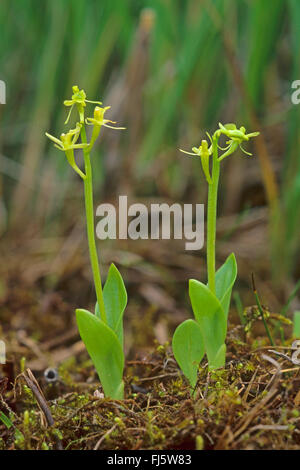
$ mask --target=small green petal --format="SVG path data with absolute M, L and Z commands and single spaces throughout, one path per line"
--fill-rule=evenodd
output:
M 53 136 L 46 132 L 45 135 L 51 140 L 56 143 L 56 144 L 61 146 L 62 144 L 61 140 Z
M 86 102 L 94 104 L 102 105 L 103 103 L 99 101 L 97 101 L 85 100 Z
M 213 143 L 211 135 L 207 132 L 206 133 L 206 134 L 208 137 L 212 145 L 212 143 Z
M 83 144 L 76 144 L 72 145 L 72 147 L 70 148 L 75 149 L 83 149 L 88 147 L 90 145 L 86 143 L 81 143 Z
M 123 127 L 119 127 L 107 125 L 106 123 L 103 123 L 103 126 L 111 129 L 120 130 L 124 130 L 127 128 Z
M 182 153 L 192 156 L 196 156 L 197 154 L 185 151 L 186 150 L 179 149 Z
M 242 146 L 241 144 L 240 146 L 240 150 L 241 148 L 242 152 L 249 156 L 252 156 L 252 153 L 246 151 Z
M 97 121 L 93 118 L 86 118 L 86 119 L 85 121 L 87 125 L 96 125 L 97 123 Z
M 229 124 L 225 124 L 225 126 L 224 126 L 226 130 L 235 130 L 237 129 L 236 125 L 232 123 L 227 123 Z M 239 129 L 242 130 L 242 129 L 243 128 Z
M 73 109 L 74 105 L 73 101 L 72 104 L 66 120 L 65 123 L 66 124 L 68 123 Z M 70 105 L 65 105 L 68 106 Z

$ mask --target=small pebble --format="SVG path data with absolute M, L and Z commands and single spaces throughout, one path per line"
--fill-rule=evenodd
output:
M 104 394 L 97 389 L 96 391 L 95 389 L 93 396 L 94 394 L 94 397 L 101 399 L 105 398 L 104 397 Z

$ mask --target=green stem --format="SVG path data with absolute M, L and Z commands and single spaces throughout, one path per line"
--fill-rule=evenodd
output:
M 208 285 L 209 289 L 215 294 L 215 255 L 216 233 L 217 202 L 218 191 L 218 187 L 220 171 L 220 163 L 218 160 L 218 151 L 217 140 L 214 136 L 213 141 L 213 154 L 212 177 L 212 181 L 209 185 L 208 196 L 207 219 L 207 263 Z
M 92 170 L 89 150 L 84 149 L 84 158 L 86 179 L 85 177 L 84 182 L 85 204 L 87 227 L 87 231 L 89 250 L 95 288 L 101 319 L 107 324 L 107 319 L 105 310 L 103 294 L 101 277 L 96 246 L 95 237 L 94 218 L 93 199 Z M 84 125 L 83 123 L 81 131 L 81 138 L 83 143 L 87 143 L 87 139 Z

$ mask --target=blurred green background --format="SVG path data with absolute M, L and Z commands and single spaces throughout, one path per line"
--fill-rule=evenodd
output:
M 177 151 L 179 147 L 187 149 L 199 144 L 206 131 L 214 131 L 219 122 L 235 122 L 246 127 L 249 132 L 261 130 L 261 137 L 246 147 L 255 154 L 250 159 L 240 153 L 224 162 L 219 210 L 220 220 L 225 220 L 224 239 L 228 239 L 240 223 L 257 224 L 262 222 L 267 241 L 263 250 L 262 276 L 273 277 L 279 286 L 295 282 L 299 278 L 300 164 L 300 147 L 299 143 L 300 107 L 291 103 L 291 82 L 300 78 L 300 2 L 296 0 L 71 0 L 0 0 L 0 78 L 7 84 L 7 104 L 0 107 L 0 123 L 1 227 L 2 237 L 11 239 L 25 233 L 51 238 L 55 234 L 63 234 L 67 225 L 83 214 L 81 181 L 68 165 L 62 153 L 53 148 L 45 137 L 45 130 L 56 136 L 62 132 L 67 112 L 61 102 L 70 97 L 72 84 L 85 89 L 89 98 L 112 106 L 109 116 L 128 128 L 121 133 L 105 130 L 93 158 L 96 204 L 127 193 L 137 200 L 156 199 L 177 202 L 205 202 L 206 189 L 199 162 L 185 157 Z M 249 230 L 249 237 L 243 241 L 250 259 L 261 233 Z

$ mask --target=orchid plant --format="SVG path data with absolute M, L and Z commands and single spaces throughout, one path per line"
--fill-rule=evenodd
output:
M 248 155 L 252 155 L 243 149 L 242 144 L 260 133 L 256 132 L 247 134 L 245 127 L 237 128 L 235 124 L 220 125 L 212 137 L 207 133 L 210 142 L 204 139 L 199 147 L 193 147 L 191 152 L 179 149 L 187 155 L 200 157 L 202 167 L 208 186 L 207 227 L 207 285 L 195 279 L 189 279 L 189 294 L 195 319 L 188 319 L 178 326 L 173 337 L 172 346 L 175 358 L 183 373 L 187 378 L 193 391 L 196 385 L 199 364 L 206 353 L 210 370 L 224 367 L 225 363 L 226 349 L 225 341 L 227 330 L 227 321 L 232 289 L 237 275 L 237 266 L 234 254 L 230 254 L 223 265 L 216 272 L 215 259 L 217 203 L 220 170 L 220 163 L 239 148 Z M 227 139 L 225 148 L 220 147 L 219 142 L 222 135 Z M 224 151 L 220 156 L 219 150 Z
M 110 107 L 101 107 L 101 102 L 87 100 L 84 90 L 80 90 L 77 86 L 73 86 L 73 94 L 70 100 L 64 101 L 64 105 L 70 108 L 65 124 L 68 124 L 73 108 L 77 109 L 79 119 L 75 128 L 61 134 L 60 139 L 46 133 L 46 136 L 53 142 L 55 147 L 64 152 L 70 165 L 84 182 L 85 207 L 88 243 L 96 296 L 97 300 L 94 314 L 82 308 L 76 310 L 76 319 L 80 335 L 94 364 L 100 379 L 105 395 L 114 399 L 123 399 L 124 395 L 123 373 L 124 365 L 123 338 L 123 316 L 127 301 L 126 289 L 121 275 L 115 265 L 111 264 L 104 287 L 102 283 L 99 263 L 95 239 L 93 197 L 92 170 L 90 154 L 103 126 L 113 129 L 125 129 L 121 127 L 114 127 L 115 122 L 103 117 Z M 76 164 L 74 152 L 79 149 L 83 150 L 84 165 L 84 172 Z M 88 103 L 96 104 L 93 117 L 85 117 L 85 109 Z M 87 142 L 86 125 L 92 125 L 93 129 L 90 142 Z M 77 143 L 80 137 L 82 143 Z

